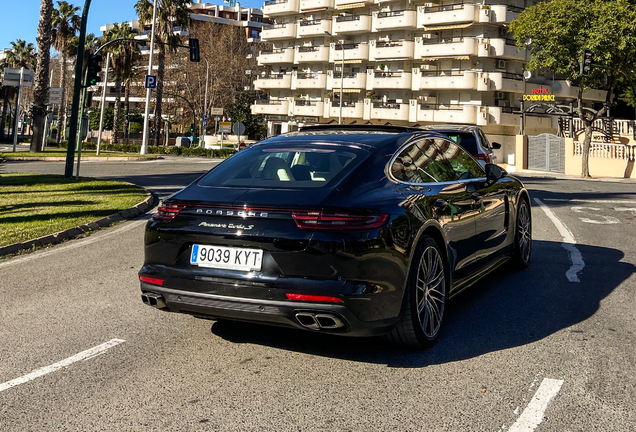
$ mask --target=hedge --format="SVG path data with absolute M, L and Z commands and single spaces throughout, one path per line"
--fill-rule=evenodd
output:
M 226 158 L 237 152 L 233 149 L 222 149 L 218 150 L 206 149 L 199 147 L 193 148 L 189 148 L 173 146 L 148 146 L 148 153 L 153 154 L 196 157 L 205 157 Z M 132 144 L 120 144 L 102 143 L 100 150 L 107 151 L 129 153 L 140 153 L 141 146 Z M 86 142 L 82 144 L 82 150 L 96 150 L 96 143 L 90 142 Z M 65 141 L 61 141 L 59 146 L 66 149 L 69 144 Z

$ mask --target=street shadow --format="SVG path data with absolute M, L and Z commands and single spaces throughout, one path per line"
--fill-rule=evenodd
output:
M 503 267 L 449 302 L 443 330 L 434 346 L 424 351 L 406 350 L 392 344 L 380 337 L 368 338 L 352 338 L 328 335 L 299 330 L 220 320 L 212 325 L 211 333 L 232 342 L 257 344 L 285 350 L 366 363 L 385 364 L 390 367 L 415 368 L 464 360 L 490 353 L 536 342 L 588 319 L 599 309 L 600 302 L 634 273 L 635 266 L 622 261 L 624 254 L 620 250 L 584 245 L 577 245 L 585 261 L 585 268 L 579 275 L 580 283 L 569 282 L 564 274 L 571 267 L 567 252 L 557 242 L 535 241 L 533 245 L 533 259 L 530 267 L 522 271 L 514 271 Z
M 50 202 L 37 202 L 16 204 L 4 205 L 0 205 L 0 214 L 3 214 L 3 218 L 9 213 L 16 212 L 28 209 L 37 208 L 60 207 L 73 206 L 90 205 L 95 203 L 93 201 L 79 200 L 66 200 L 68 201 Z

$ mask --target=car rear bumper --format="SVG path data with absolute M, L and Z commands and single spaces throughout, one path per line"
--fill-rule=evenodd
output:
M 337 304 L 240 298 L 173 289 L 141 282 L 142 300 L 153 307 L 166 311 L 189 314 L 200 318 L 211 319 L 226 319 L 261 323 L 350 336 L 368 336 L 382 334 L 390 331 L 397 321 L 397 317 L 370 321 L 362 321 L 344 304 Z

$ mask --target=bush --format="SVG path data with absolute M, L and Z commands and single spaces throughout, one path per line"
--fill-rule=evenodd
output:
M 142 132 L 143 128 L 143 125 L 139 123 L 134 122 L 130 124 L 129 131 L 131 133 L 138 133 Z

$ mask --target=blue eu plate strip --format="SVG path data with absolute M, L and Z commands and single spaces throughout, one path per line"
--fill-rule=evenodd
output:
M 191 259 L 191 263 L 196 263 L 197 259 L 199 246 L 197 245 L 193 245 Z

